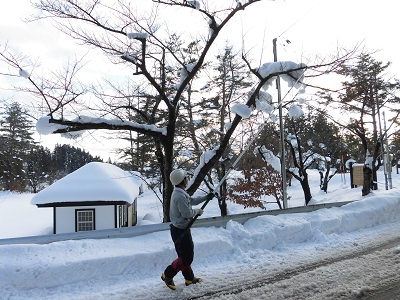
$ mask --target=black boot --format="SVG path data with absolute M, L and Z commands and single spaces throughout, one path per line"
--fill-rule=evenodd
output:
M 191 280 L 187 280 L 186 278 L 185 283 L 185 285 L 188 286 L 192 284 L 202 283 L 200 282 L 202 282 L 202 278 L 193 277 L 193 279 Z
M 162 272 L 161 278 L 170 289 L 175 290 L 176 290 L 176 286 L 173 280 L 173 278 L 177 273 L 170 264 L 165 270 L 163 274 Z
M 165 273 L 162 273 L 161 278 L 170 289 L 175 290 L 176 290 L 176 286 L 172 278 L 166 277 Z
M 202 282 L 202 279 L 200 278 L 195 277 L 193 272 L 191 268 L 189 267 L 182 271 L 183 275 L 185 279 L 185 285 L 188 286 L 192 284 L 194 284 Z

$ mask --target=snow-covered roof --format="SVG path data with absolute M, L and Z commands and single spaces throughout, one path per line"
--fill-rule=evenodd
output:
M 124 202 L 133 203 L 134 199 L 139 195 L 140 189 L 140 183 L 131 176 L 117 166 L 105 163 L 97 162 L 91 162 L 54 183 L 37 194 L 31 199 L 31 204 L 41 206 L 57 206 L 62 203 L 103 202 Z

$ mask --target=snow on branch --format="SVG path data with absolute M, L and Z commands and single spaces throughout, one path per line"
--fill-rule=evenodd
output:
M 288 114 L 289 118 L 293 119 L 297 119 L 303 116 L 304 114 L 304 113 L 300 106 L 293 104 L 289 109 Z
M 19 75 L 24 78 L 27 79 L 31 76 L 30 75 L 26 70 L 22 69 L 19 70 Z
M 203 167 L 215 156 L 217 151 L 219 148 L 219 146 L 216 146 L 215 148 L 209 151 L 204 151 L 200 157 L 200 160 L 198 165 L 193 173 L 194 173 L 194 175 L 191 179 L 188 184 L 187 189 L 193 184 L 197 176 L 200 172 Z
M 132 33 L 127 33 L 127 37 L 130 39 L 146 39 L 150 36 L 149 35 L 148 33 L 142 33 L 134 32 L 130 32 Z
M 125 52 L 122 56 L 122 58 L 126 58 L 125 59 L 136 64 L 137 62 L 138 57 L 137 53 L 129 52 Z
M 200 8 L 200 2 L 196 0 L 187 0 L 186 2 L 190 5 L 197 9 L 198 11 Z
M 272 95 L 267 92 L 263 91 L 260 91 L 255 101 L 256 110 L 265 112 L 269 114 L 271 114 L 274 110 L 275 108 L 273 104 L 272 103 Z
M 261 154 L 264 161 L 269 165 L 276 171 L 279 173 L 281 173 L 281 166 L 280 159 L 276 156 L 274 155 L 272 151 L 269 150 L 263 145 L 255 148 L 253 153 L 254 153 L 255 156 L 258 152 L 259 153 Z
M 288 83 L 289 87 L 293 87 L 301 88 L 305 70 L 308 66 L 303 63 L 298 64 L 291 61 L 281 61 L 279 62 L 272 62 L 263 64 L 257 71 L 261 77 L 266 78 L 274 74 L 279 74 L 280 77 Z M 265 88 L 266 90 L 272 83 L 272 79 L 267 82 Z
M 89 127 L 91 125 L 106 124 L 109 127 L 116 127 L 114 128 L 123 127 L 130 128 L 145 131 L 150 131 L 164 135 L 168 134 L 166 128 L 159 128 L 155 125 L 143 124 L 135 123 L 137 122 L 126 121 L 118 119 L 110 120 L 102 118 L 95 118 L 87 116 L 80 116 L 75 119 L 70 121 L 66 120 L 62 120 L 67 124 L 70 123 L 78 123 L 81 125 L 89 125 L 81 127 L 87 127 L 87 129 L 94 129 Z M 45 135 L 56 133 L 61 131 L 65 131 L 62 133 L 68 133 L 67 137 L 76 137 L 78 133 L 70 134 L 74 131 L 77 132 L 82 133 L 82 130 L 73 130 L 69 131 L 70 125 L 64 125 L 51 122 L 51 116 L 45 116 L 40 118 L 37 122 L 36 127 L 38 133 Z M 73 127 L 75 126 L 71 125 Z
M 36 124 L 36 129 L 39 134 L 46 135 L 51 134 L 56 131 L 60 129 L 65 129 L 68 127 L 67 126 L 54 123 L 50 123 L 51 117 L 49 116 L 46 116 L 39 118 Z
M 191 71 L 192 73 L 193 68 L 196 66 L 197 62 L 193 62 L 186 65 L 182 68 L 181 67 L 180 74 L 180 83 L 177 85 L 175 85 L 175 89 L 179 89 L 181 85 L 182 85 L 184 81 L 188 76 Z
M 233 113 L 237 114 L 238 115 L 244 119 L 246 119 L 250 117 L 252 110 L 250 107 L 244 104 L 234 104 L 231 109 Z

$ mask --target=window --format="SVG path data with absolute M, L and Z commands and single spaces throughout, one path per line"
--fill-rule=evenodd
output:
M 87 209 L 83 210 L 76 210 L 76 232 L 84 231 L 88 231 L 95 230 L 95 210 L 93 209 Z
M 127 205 L 121 205 L 117 208 L 119 208 L 119 227 L 127 227 L 128 225 L 128 212 Z

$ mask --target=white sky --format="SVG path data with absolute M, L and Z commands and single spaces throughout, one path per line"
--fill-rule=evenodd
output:
M 131 238 L 68 240 L 39 245 L 32 244 L 0 245 L 0 290 L 4 299 L 156 299 L 185 299 L 198 296 L 211 291 L 215 292 L 258 282 L 261 273 L 266 278 L 273 278 L 278 273 L 295 269 L 314 262 L 357 252 L 370 244 L 377 245 L 384 241 L 397 239 L 400 228 L 400 206 L 399 193 L 400 175 L 393 174 L 393 189 L 386 191 L 383 184 L 384 177 L 382 172 L 378 172 L 379 189 L 365 197 L 361 197 L 361 187 L 351 190 L 348 172 L 345 185 L 341 175 L 335 175 L 329 183 L 328 194 L 319 190 L 319 175 L 317 170 L 309 170 L 310 187 L 313 195 L 312 204 L 351 200 L 359 200 L 345 206 L 304 213 L 256 217 L 244 223 L 231 222 L 225 227 L 192 228 L 195 247 L 195 258 L 192 266 L 196 276 L 203 277 L 203 283 L 185 288 L 182 275 L 178 273 L 175 279 L 178 289 L 174 292 L 168 289 L 160 279 L 161 272 L 176 256 L 173 243 L 168 230 Z M 304 274 L 290 275 L 289 281 L 266 282 L 266 286 L 253 290 L 253 294 L 216 296 L 211 299 L 336 299 L 350 299 L 349 295 L 356 295 L 399 279 L 398 265 L 400 245 L 395 245 L 394 249 L 358 258 L 354 262 L 349 260 L 313 270 Z M 40 208 L 30 205 L 31 194 L 0 192 L 0 238 L 46 234 L 52 234 L 52 208 Z M 138 215 L 139 225 L 147 225 L 148 220 L 160 221 L 155 204 L 161 205 L 152 192 L 147 192 L 138 198 Z M 303 193 L 297 180 L 288 189 L 290 207 L 304 205 Z M 218 202 L 213 200 L 208 204 L 202 217 L 219 216 Z M 252 211 L 228 202 L 229 213 L 234 214 Z M 267 209 L 277 209 L 277 204 L 267 203 Z M 369 267 L 366 273 L 362 267 L 365 262 Z M 311 292 L 315 293 L 314 297 L 307 297 Z
M 397 13 L 394 2 L 390 0 L 373 1 L 353 0 L 328 1 L 324 0 L 279 0 L 273 1 L 265 0 L 251 6 L 234 19 L 229 28 L 225 30 L 220 38 L 221 45 L 228 39 L 233 39 L 241 46 L 242 32 L 245 34 L 246 50 L 252 54 L 255 61 L 262 63 L 273 60 L 272 47 L 272 38 L 279 37 L 278 59 L 283 60 L 303 61 L 307 63 L 317 55 L 324 57 L 336 53 L 336 48 L 343 46 L 350 48 L 362 41 L 367 50 L 380 50 L 375 57 L 385 62 L 392 61 L 393 65 L 390 71 L 396 78 L 400 70 L 400 44 L 397 40 L 396 27 Z M 42 64 L 43 69 L 58 69 L 65 65 L 68 59 L 73 59 L 76 53 L 80 58 L 88 49 L 77 46 L 71 39 L 54 29 L 48 20 L 26 24 L 20 19 L 28 17 L 33 11 L 29 0 L 16 0 L 4 2 L 0 11 L 0 45 L 8 43 L 10 47 L 38 59 Z M 118 142 L 114 141 L 111 147 L 103 135 L 87 136 L 87 140 L 69 141 L 58 136 L 44 136 L 40 138 L 43 145 L 51 148 L 54 143 L 68 143 L 85 149 L 96 155 L 100 155 L 105 159 L 115 157 L 111 150 Z M 112 69 L 105 63 L 107 58 L 92 53 L 88 56 L 87 75 L 96 80 L 101 80 L 99 75 Z M 20 95 L 12 95 L 5 90 L 9 85 L 11 78 L 0 77 L 0 99 L 12 96 L 14 101 L 22 101 L 24 97 Z M 188 15 L 178 14 L 192 20 L 196 12 L 192 12 Z M 0 73 L 8 73 L 6 66 L 0 64 Z M 188 20 L 175 23 L 180 28 Z M 282 46 L 287 39 L 291 41 L 290 45 Z M 136 0 L 138 7 L 144 2 Z M 19 78 L 19 83 L 24 83 L 23 78 Z M 96 68 L 101 64 L 101 69 Z

